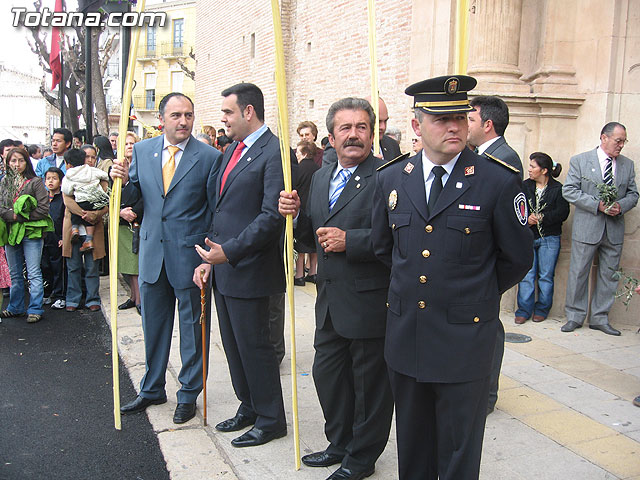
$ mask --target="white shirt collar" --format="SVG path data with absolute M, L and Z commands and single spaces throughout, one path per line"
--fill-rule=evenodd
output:
M 481 145 L 477 147 L 478 149 L 478 154 L 480 155 L 486 151 L 494 142 L 498 140 L 502 136 L 497 136 L 485 142 Z

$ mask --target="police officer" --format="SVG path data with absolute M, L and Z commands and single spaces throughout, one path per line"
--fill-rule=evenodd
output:
M 400 479 L 468 480 L 478 478 L 487 406 L 488 387 L 499 320 L 500 295 L 522 279 L 532 264 L 532 234 L 527 225 L 527 208 L 519 177 L 509 166 L 497 160 L 487 161 L 466 148 L 469 105 L 467 92 L 477 85 L 473 77 L 457 75 L 433 78 L 412 85 L 404 92 L 414 97 L 413 130 L 422 140 L 423 150 L 408 159 L 406 155 L 379 168 L 372 217 L 372 238 L 375 254 L 393 268 L 389 290 L 385 352 L 396 408 L 396 424 Z

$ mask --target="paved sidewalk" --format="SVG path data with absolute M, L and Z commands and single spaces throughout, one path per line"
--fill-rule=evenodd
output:
M 484 480 L 615 480 L 640 480 L 640 409 L 630 402 L 640 393 L 640 334 L 635 333 L 639 325 L 613 325 L 622 331 L 622 337 L 612 337 L 586 327 L 569 334 L 559 332 L 563 319 L 550 319 L 538 324 L 514 325 L 512 313 L 502 313 L 506 331 L 531 336 L 532 342 L 520 344 L 506 343 L 497 410 L 488 417 L 480 478 Z M 303 466 L 297 473 L 294 468 L 290 355 L 286 356 L 280 369 L 290 435 L 260 447 L 237 449 L 229 444 L 238 433 L 218 433 L 212 425 L 234 415 L 238 404 L 233 391 L 214 312 L 208 382 L 208 427 L 203 426 L 201 397 L 196 418 L 180 427 L 172 423 L 180 364 L 176 327 L 167 378 L 168 404 L 148 408 L 147 413 L 156 433 L 173 480 L 235 479 L 282 479 L 319 480 L 327 478 L 335 467 L 315 469 Z M 298 402 L 302 454 L 324 449 L 327 444 L 323 431 L 323 421 L 311 374 L 313 345 L 315 286 L 309 285 L 295 288 Z M 120 354 L 136 387 L 144 372 L 144 349 L 140 318 L 133 310 L 118 315 L 118 333 Z M 395 432 L 393 428 L 388 446 L 378 462 L 372 479 L 397 479 Z M 108 279 L 103 278 L 101 294 L 105 316 L 109 316 Z M 128 417 L 122 417 L 123 430 L 128 428 Z M 287 317 L 287 350 L 290 345 Z M 123 292 L 118 303 L 126 300 Z

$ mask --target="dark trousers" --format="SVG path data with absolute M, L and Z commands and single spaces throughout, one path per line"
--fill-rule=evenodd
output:
M 54 301 L 60 299 L 65 299 L 66 293 L 66 269 L 63 264 L 62 249 L 56 245 L 52 244 L 44 244 L 41 262 L 41 268 L 45 286 L 44 296 L 49 297 Z
M 487 406 L 489 376 L 475 381 L 461 383 L 424 383 L 389 369 L 389 375 L 396 407 L 396 425 L 399 471 L 399 480 L 478 480 L 479 474 Z
M 316 329 L 314 347 L 316 352 L 313 367 L 313 377 L 325 420 L 325 434 L 330 443 L 327 452 L 345 456 L 341 465 L 355 472 L 362 472 L 373 466 L 384 450 L 388 440 L 393 410 L 393 403 L 384 356 L 384 338 L 358 339 L 345 338 L 336 333 L 329 315 L 322 329 Z
M 499 325 L 498 325 L 496 345 L 493 358 L 491 375 L 490 376 L 490 382 L 488 400 L 488 408 L 492 410 L 494 409 L 498 398 L 499 379 L 504 352 L 505 334 L 504 327 L 501 320 L 498 320 Z
M 270 341 L 275 350 L 276 356 L 279 364 L 281 363 L 285 355 L 284 325 L 285 321 L 285 292 L 269 296 L 269 313 Z
M 233 388 L 241 404 L 237 413 L 256 417 L 255 427 L 265 431 L 276 432 L 286 428 L 286 423 L 278 363 L 273 345 L 269 341 L 270 336 L 269 319 L 269 297 L 253 298 L 238 298 L 221 295 L 217 290 L 214 292 L 221 336 L 230 371 Z

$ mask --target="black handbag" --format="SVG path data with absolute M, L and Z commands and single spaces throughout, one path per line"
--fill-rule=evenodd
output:
M 136 222 L 135 223 L 131 224 L 132 238 L 132 253 L 137 254 L 139 253 L 140 231 L 140 224 Z

